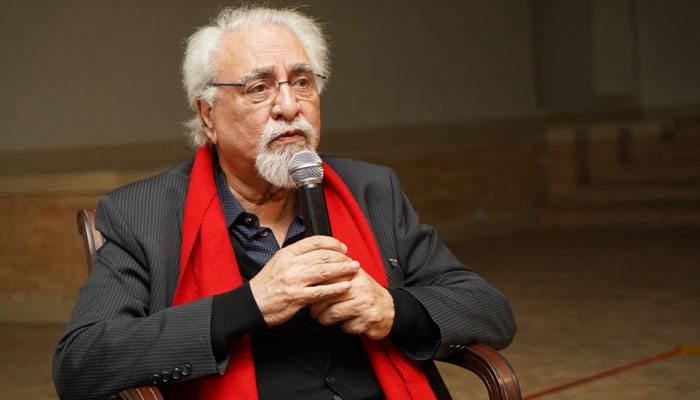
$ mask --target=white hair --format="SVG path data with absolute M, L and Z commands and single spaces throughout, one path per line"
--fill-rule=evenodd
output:
M 199 28 L 187 39 L 185 54 L 182 66 L 183 84 L 190 107 L 197 113 L 197 98 L 205 101 L 211 106 L 216 98 L 217 88 L 209 85 L 216 71 L 213 60 L 223 35 L 227 32 L 246 26 L 255 26 L 271 23 L 283 26 L 290 30 L 297 38 L 305 50 L 311 61 L 311 65 L 315 73 L 328 77 L 330 73 L 330 62 L 327 42 L 319 23 L 293 9 L 273 9 L 262 7 L 243 6 L 238 8 L 224 8 L 210 24 Z M 207 143 L 209 139 L 205 132 L 204 127 L 199 115 L 186 122 L 190 143 L 195 149 Z M 319 93 L 323 91 L 324 82 L 319 78 L 318 83 Z

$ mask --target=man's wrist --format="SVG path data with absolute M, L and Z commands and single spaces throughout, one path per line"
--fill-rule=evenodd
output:
M 249 282 L 245 282 L 240 286 L 228 292 L 213 296 L 212 303 L 211 328 L 211 337 L 212 349 L 217 360 L 222 359 L 228 350 L 231 342 L 241 336 L 254 330 L 263 328 L 267 326 L 263 317 L 253 297 L 250 287 Z
M 394 305 L 394 320 L 390 331 L 388 337 L 398 344 L 403 347 L 415 349 L 432 346 L 436 344 L 440 339 L 440 332 L 439 328 L 422 304 L 412 295 L 407 291 L 400 288 L 390 288 L 388 290 L 393 299 Z

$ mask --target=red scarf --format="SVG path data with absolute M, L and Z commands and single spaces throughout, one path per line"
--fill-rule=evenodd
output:
M 227 230 L 214 179 L 212 151 L 208 145 L 198 149 L 190 176 L 189 187 L 185 204 L 181 249 L 179 282 L 173 301 L 174 306 L 205 297 L 229 291 L 243 283 Z M 382 286 L 388 286 L 385 270 L 372 232 L 359 206 L 341 179 L 325 162 L 324 192 L 334 236 L 347 245 L 349 257 L 360 262 L 363 269 Z M 387 340 L 373 341 L 363 335 L 361 338 L 381 387 L 388 400 L 411 399 L 415 400 L 436 399 L 419 363 L 409 358 L 397 347 Z M 231 344 L 230 360 L 223 376 L 217 375 L 190 382 L 174 390 L 175 398 L 188 399 L 258 399 L 250 335 L 245 335 Z

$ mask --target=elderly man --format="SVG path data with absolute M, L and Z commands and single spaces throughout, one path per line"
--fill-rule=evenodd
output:
M 99 200 L 96 225 L 106 239 L 98 261 L 81 293 L 54 357 L 54 381 L 61 398 L 101 398 L 133 385 L 158 384 L 170 398 L 301 399 L 430 399 L 445 392 L 431 361 L 472 342 L 483 342 L 498 348 L 508 345 L 515 331 L 511 310 L 502 295 L 462 264 L 439 242 L 433 230 L 420 224 L 391 169 L 333 157 L 324 157 L 324 189 L 333 236 L 306 236 L 303 219 L 287 167 L 292 154 L 317 148 L 321 127 L 319 95 L 329 74 L 326 43 L 317 23 L 295 11 L 258 8 L 225 9 L 211 25 L 199 29 L 188 41 L 183 67 L 184 83 L 191 106 L 198 114 L 189 124 L 197 157 L 162 174 L 118 189 Z

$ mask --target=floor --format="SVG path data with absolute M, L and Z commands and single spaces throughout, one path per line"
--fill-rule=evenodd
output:
M 527 396 L 547 388 L 650 357 L 684 345 L 700 345 L 700 228 L 592 228 L 588 229 L 543 229 L 479 239 L 446 240 L 456 254 L 502 291 L 510 300 L 518 322 L 518 333 L 512 345 L 503 352 L 518 373 L 523 394 Z M 541 397 L 545 399 L 700 399 L 700 355 L 695 348 L 695 354 L 682 354 Z M 0 387 L 2 399 L 55 399 L 51 378 L 50 363 L 53 347 L 62 330 L 62 326 L 18 325 L 0 325 Z M 486 399 L 486 393 L 477 378 L 452 366 L 440 366 L 456 399 Z

